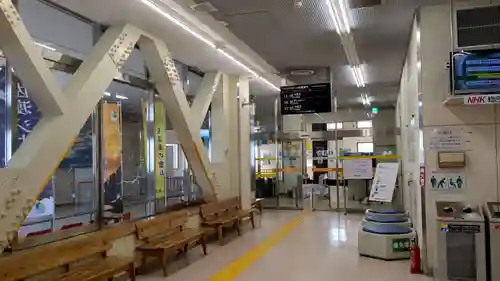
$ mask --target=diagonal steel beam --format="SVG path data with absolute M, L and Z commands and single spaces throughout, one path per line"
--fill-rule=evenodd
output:
M 12 65 L 19 77 L 29 77 L 29 79 L 24 79 L 23 84 L 29 93 L 36 93 L 33 97 L 33 99 L 44 116 L 55 116 L 62 115 L 67 109 L 69 103 L 67 98 L 63 96 L 61 89 L 55 81 L 50 71 L 43 60 L 40 48 L 35 45 L 20 17 L 11 0 L 0 0 L 0 33 L 3 37 L 0 41 L 0 48 L 9 59 L 9 65 Z
M 200 129 L 205 118 L 211 103 L 214 95 L 217 91 L 222 73 L 220 72 L 207 72 L 203 78 L 192 105 L 191 106 L 191 115 L 193 119 L 193 123 L 198 125 Z
M 0 199 L 0 228 L 0 253 L 8 242 L 8 236 L 15 233 L 35 202 L 41 190 L 50 178 L 71 145 L 75 137 L 90 115 L 113 79 L 118 75 L 120 70 L 132 51 L 141 34 L 140 30 L 130 25 L 122 25 L 109 28 L 101 38 L 75 74 L 62 94 L 72 102 L 67 104 L 67 111 L 58 116 L 44 116 L 8 163 L 8 168 L 2 169 L 0 176 Z M 33 62 L 40 70 L 45 64 L 42 59 Z M 40 77 L 35 74 L 34 76 L 26 76 L 26 81 Z M 20 37 L 29 35 L 18 33 Z M 40 94 L 34 91 L 35 95 Z
M 196 178 L 197 182 L 203 190 L 205 198 L 210 201 L 216 199 L 216 191 L 218 186 L 215 175 L 210 169 L 210 163 L 199 134 L 200 126 L 196 123 L 192 122 L 190 107 L 183 90 L 181 82 L 173 61 L 166 45 L 161 41 L 153 37 L 142 37 L 138 43 L 143 53 L 147 67 L 151 74 L 151 78 L 156 87 L 160 97 L 165 106 L 166 113 L 170 120 L 183 149 L 185 155 Z

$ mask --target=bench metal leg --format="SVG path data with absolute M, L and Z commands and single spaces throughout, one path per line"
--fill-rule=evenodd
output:
M 219 244 L 222 246 L 223 244 L 223 225 L 218 225 L 217 230 Z
M 251 223 L 253 228 L 255 228 L 255 216 L 254 212 L 252 212 L 250 213 L 250 217 Z
M 199 242 L 202 248 L 204 256 L 205 255 L 207 255 L 207 245 L 205 235 L 201 235 L 203 236 L 201 237 Z
M 238 236 L 242 236 L 241 235 L 240 220 L 237 220 L 234 225 L 235 225 L 235 226 Z
M 160 256 L 160 261 L 163 273 L 163 274 L 165 277 L 168 276 L 167 265 L 167 252 L 163 250 Z
M 130 281 L 134 281 L 136 280 L 135 275 L 135 266 L 133 262 L 129 265 L 128 272 L 128 273 Z

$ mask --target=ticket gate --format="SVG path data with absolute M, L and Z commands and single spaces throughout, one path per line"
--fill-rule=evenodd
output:
M 435 279 L 441 281 L 456 280 L 487 281 L 485 242 L 485 221 L 482 210 L 479 206 L 462 202 L 447 202 L 441 201 L 436 203 L 437 213 L 437 239 L 436 244 L 438 257 L 435 270 Z

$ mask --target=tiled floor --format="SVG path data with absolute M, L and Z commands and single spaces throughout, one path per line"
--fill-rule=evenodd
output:
M 388 262 L 367 258 L 359 257 L 357 251 L 357 229 L 362 216 L 356 215 L 345 215 L 332 212 L 316 212 L 306 217 L 305 222 L 301 224 L 290 233 L 279 243 L 237 277 L 234 281 L 277 280 L 297 281 L 310 280 L 331 280 L 390 281 L 394 280 L 423 281 L 431 280 L 429 277 L 409 274 L 409 263 L 405 261 Z M 158 280 L 177 281 L 185 280 L 194 281 L 205 281 L 249 250 L 258 245 L 272 233 L 277 231 L 300 213 L 295 211 L 265 211 L 260 228 L 247 231 L 243 236 L 232 239 L 226 246 L 220 247 L 214 244 L 209 248 L 210 254 L 206 257 L 200 257 L 199 252 L 194 249 L 189 257 L 189 261 L 179 261 L 172 265 L 172 275 L 165 279 L 158 271 L 140 277 L 139 281 L 154 281 Z

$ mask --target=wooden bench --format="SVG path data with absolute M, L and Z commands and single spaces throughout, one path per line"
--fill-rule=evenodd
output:
M 184 253 L 188 251 L 189 247 L 193 245 L 201 245 L 204 255 L 207 255 L 205 235 L 204 231 L 197 229 L 185 228 L 185 224 L 187 220 L 187 211 L 176 212 L 160 215 L 148 220 L 144 220 L 136 223 L 137 235 L 140 240 L 144 243 L 137 248 L 142 254 L 142 265 L 146 264 L 148 256 L 152 256 L 158 258 L 161 264 L 164 276 L 167 276 L 167 254 L 174 252 L 180 252 Z
M 88 237 L 79 236 L 74 238 L 64 240 L 13 253 L 4 257 L 0 258 L 0 280 L 5 281 L 18 281 L 41 275 L 50 275 L 44 280 L 75 281 L 89 281 L 112 280 L 115 275 L 126 272 L 130 280 L 135 281 L 135 270 L 133 259 L 108 255 L 106 253 L 110 246 L 104 239 L 92 236 Z
M 215 229 L 217 232 L 219 244 L 223 246 L 223 228 L 229 228 L 236 229 L 238 235 L 241 235 L 240 222 L 248 219 L 252 222 L 252 227 L 255 228 L 254 209 L 248 210 L 241 210 L 239 200 L 236 196 L 228 199 L 203 205 L 200 208 L 200 214 L 202 221 L 202 225 L 208 227 Z

